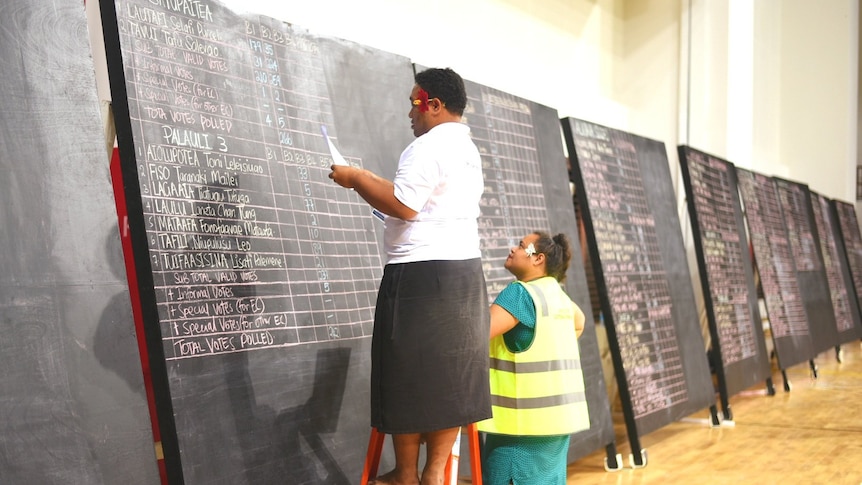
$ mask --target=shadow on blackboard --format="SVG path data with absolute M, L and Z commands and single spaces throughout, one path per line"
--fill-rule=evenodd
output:
M 93 349 L 95 357 L 103 367 L 115 373 L 134 391 L 143 396 L 145 392 L 143 385 L 140 358 L 136 344 L 137 340 L 130 299 L 128 291 L 122 291 L 112 296 L 101 314 L 94 336 Z M 105 240 L 105 258 L 116 281 L 127 282 L 125 268 L 119 236 L 115 227 L 111 227 Z
M 225 380 L 230 384 L 229 391 L 230 400 L 237 420 L 236 425 L 239 435 L 241 449 L 245 450 L 244 461 L 247 483 L 273 483 L 277 480 L 286 480 L 285 483 L 308 484 L 321 483 L 321 477 L 325 477 L 323 483 L 338 485 L 350 485 L 349 481 L 328 449 L 320 434 L 335 432 L 338 424 L 351 351 L 350 347 L 317 350 L 312 394 L 304 404 L 284 410 L 276 415 L 271 407 L 256 405 L 248 372 L 248 353 L 244 352 L 229 355 L 225 362 Z M 265 450 L 260 450 L 263 443 L 269 443 Z
M 350 485 L 349 481 L 321 437 L 321 433 L 333 433 L 337 430 L 346 383 L 351 353 L 351 348 L 317 349 L 312 391 L 305 403 L 276 413 L 271 406 L 258 404 L 254 391 L 255 387 L 249 371 L 249 352 L 238 352 L 210 358 L 220 360 L 231 413 L 247 482 L 256 484 L 277 483 L 309 484 L 324 483 L 338 485 Z M 145 395 L 141 375 L 141 366 L 137 349 L 134 323 L 131 319 L 131 305 L 128 292 L 122 291 L 113 296 L 102 312 L 94 337 L 94 353 L 100 364 L 117 375 L 135 392 Z M 125 268 L 117 233 L 113 230 L 107 234 L 105 245 L 105 259 L 109 264 L 113 274 L 119 281 L 126 281 Z M 187 363 L 189 374 L 207 373 L 196 358 Z M 251 285 L 243 291 L 237 287 L 239 297 L 250 297 L 255 290 Z M 211 443 L 213 447 L 229 445 L 226 443 Z M 292 352 L 289 347 L 282 352 Z

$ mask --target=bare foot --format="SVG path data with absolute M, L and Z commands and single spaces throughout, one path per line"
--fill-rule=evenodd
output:
M 368 485 L 419 485 L 420 481 L 418 475 L 411 477 L 400 477 L 397 470 L 392 470 L 392 471 L 368 481 Z
M 435 474 L 428 471 L 424 471 L 422 475 L 421 485 L 443 485 L 445 482 L 445 476 L 443 473 Z

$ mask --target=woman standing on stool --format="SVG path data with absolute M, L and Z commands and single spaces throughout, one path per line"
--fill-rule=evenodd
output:
M 478 430 L 488 433 L 482 451 L 483 484 L 488 485 L 565 485 L 568 447 L 571 434 L 590 427 L 577 339 L 584 329 L 584 314 L 562 289 L 559 282 L 564 280 L 571 256 L 569 239 L 561 233 L 553 237 L 543 232 L 535 232 L 526 236 L 511 251 L 504 265 L 517 279 L 501 292 L 490 309 L 491 318 L 490 371 L 493 418 L 478 423 Z
M 419 72 L 409 96 L 409 118 L 416 139 L 402 152 L 393 182 L 354 166 L 332 165 L 330 178 L 343 187 L 351 188 L 385 216 L 384 242 L 387 258 L 376 304 L 371 353 L 371 425 L 380 432 L 393 435 L 395 469 L 372 480 L 375 485 L 436 485 L 444 482 L 444 470 L 460 427 L 491 416 L 487 347 L 489 326 L 486 285 L 482 268 L 478 228 L 479 204 L 484 188 L 481 157 L 470 135 L 470 128 L 461 121 L 467 100 L 463 79 L 451 69 L 432 69 Z M 426 462 L 420 474 L 418 467 L 420 443 L 426 443 Z

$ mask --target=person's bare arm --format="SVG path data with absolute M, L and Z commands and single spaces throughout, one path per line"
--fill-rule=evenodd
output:
M 332 165 L 330 178 L 343 187 L 352 188 L 373 207 L 388 215 L 404 220 L 413 220 L 418 213 L 405 205 L 394 196 L 394 186 L 392 182 L 382 178 L 367 170 L 345 165 Z
M 575 312 L 574 319 L 574 323 L 576 335 L 579 339 L 585 328 L 585 316 L 582 310 L 577 306 L 579 305 L 574 304 Z
M 515 317 L 502 307 L 496 304 L 492 304 L 490 308 L 490 318 L 491 322 L 490 337 L 493 338 L 506 332 L 513 328 L 519 322 Z

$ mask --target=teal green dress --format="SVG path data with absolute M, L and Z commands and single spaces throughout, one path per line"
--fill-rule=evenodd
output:
M 482 450 L 482 464 L 483 484 L 488 485 L 565 485 L 567 460 L 570 436 L 514 436 L 487 433 Z M 533 301 L 526 289 L 520 284 L 512 283 L 505 288 L 495 300 L 495 304 L 503 308 L 518 319 L 519 323 L 503 335 L 503 339 L 508 349 L 514 352 L 522 351 L 528 348 L 533 340 L 536 322 L 536 313 Z

